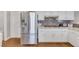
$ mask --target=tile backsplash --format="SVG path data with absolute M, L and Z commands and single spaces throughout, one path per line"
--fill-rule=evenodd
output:
M 79 28 L 79 24 L 73 24 L 73 27 Z
M 54 27 L 62 27 L 60 26 L 64 27 L 68 27 L 68 23 L 69 24 L 73 21 L 69 20 L 38 20 L 38 23 L 41 23 L 42 26 L 46 26 L 49 27 L 47 26 Z

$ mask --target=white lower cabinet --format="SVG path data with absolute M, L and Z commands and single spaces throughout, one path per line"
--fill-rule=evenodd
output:
M 57 29 L 53 28 L 45 28 L 47 29 L 43 28 L 40 28 L 38 32 L 39 34 L 38 33 L 39 42 L 68 42 L 72 44 L 73 46 L 78 47 L 79 47 L 79 31 L 75 30 L 67 29 L 58 28 L 60 29 L 55 28 Z
M 39 35 L 38 33 L 39 41 L 40 42 L 66 42 L 67 40 L 67 33 L 66 29 L 56 29 L 52 28 L 54 29 L 39 29 Z
M 69 31 L 69 38 L 68 42 L 72 44 L 73 46 L 78 47 L 79 47 L 79 32 L 78 31 L 70 30 Z

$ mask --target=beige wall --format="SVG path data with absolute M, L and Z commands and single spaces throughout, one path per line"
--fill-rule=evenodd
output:
M 73 23 L 78 23 L 79 25 L 79 11 L 74 11 L 74 16 L 75 18 Z
M 0 31 L 3 31 L 3 26 L 4 16 L 4 12 L 2 11 L 0 11 Z

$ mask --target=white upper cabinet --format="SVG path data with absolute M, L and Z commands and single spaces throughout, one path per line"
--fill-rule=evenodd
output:
M 74 20 L 74 11 L 66 11 L 65 15 L 66 13 L 66 19 L 69 20 Z
M 59 10 L 58 15 L 59 15 L 58 20 L 65 20 L 66 18 L 66 12 L 65 11 L 61 11 L 61 13 Z
M 74 20 L 74 12 L 72 11 L 63 11 L 59 12 L 59 20 Z
M 75 18 L 74 23 L 79 24 L 79 11 L 74 11 L 74 20 Z
M 58 16 L 58 20 L 74 20 L 74 11 L 39 11 L 35 12 L 38 14 L 38 20 L 44 20 L 44 17 L 47 16 Z

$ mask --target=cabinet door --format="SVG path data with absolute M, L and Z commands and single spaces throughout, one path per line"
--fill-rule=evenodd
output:
M 56 41 L 61 42 L 66 42 L 67 40 L 67 31 L 65 30 L 59 30 L 54 32 L 57 32 L 55 33 L 55 37 Z
M 70 30 L 72 31 L 70 31 L 69 40 L 68 41 L 74 46 L 79 47 L 79 33 L 75 31 Z
M 67 39 L 66 40 L 67 36 L 66 34 L 67 34 L 65 30 L 61 30 L 57 29 L 59 30 L 55 29 L 40 29 L 39 32 L 39 42 L 65 42 Z
M 61 11 L 63 12 L 59 12 L 59 20 L 74 20 L 74 12 L 72 11 Z
M 65 19 L 66 17 L 66 12 L 64 11 L 60 11 L 59 14 L 59 20 L 67 20 Z
M 49 33 L 45 32 L 47 31 L 43 29 L 39 29 L 38 34 L 39 42 L 46 42 L 47 38 L 48 40 L 47 34 Z
M 74 12 L 72 11 L 66 11 L 65 15 L 66 13 L 66 18 L 64 19 L 69 20 L 74 20 Z
M 57 41 L 56 36 L 56 32 L 54 31 L 49 30 L 48 32 L 47 30 L 47 35 L 45 32 L 45 41 L 48 42 L 52 42 Z
M 70 42 L 73 46 L 75 42 L 75 40 L 74 42 L 75 36 L 75 35 L 73 31 L 69 31 L 69 38 L 68 42 Z
M 77 31 L 75 31 L 74 34 L 73 45 L 77 47 L 79 47 L 79 32 Z

